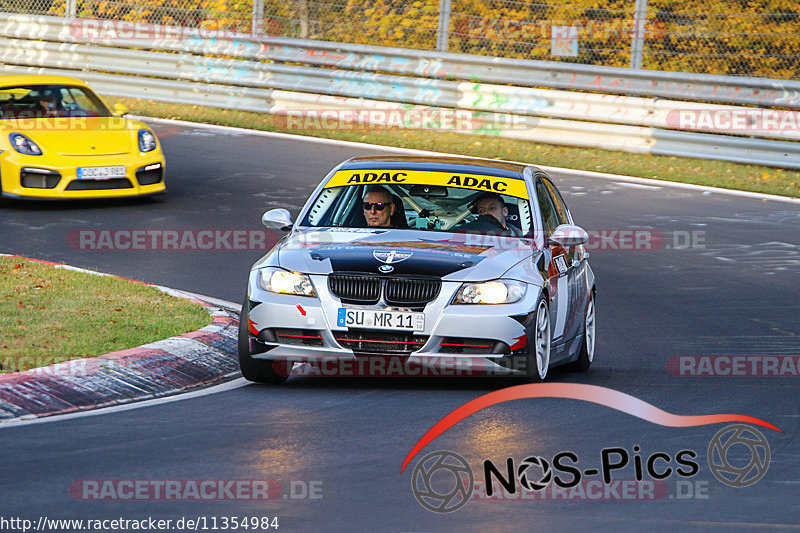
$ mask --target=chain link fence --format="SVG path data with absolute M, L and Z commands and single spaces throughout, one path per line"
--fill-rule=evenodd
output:
M 648 7 L 642 68 L 671 71 L 797 79 L 800 74 L 800 4 L 793 1 L 768 0 L 698 1 L 651 0 Z
M 0 12 L 41 15 L 54 14 L 51 12 L 52 0 L 0 0 Z
M 587 1 L 568 5 L 510 0 L 453 0 L 452 7 L 449 47 L 450 51 L 481 55 L 489 55 L 516 58 L 563 61 L 608 66 L 629 66 L 631 53 L 631 23 L 633 16 L 634 4 L 632 0 L 604 3 L 605 7 L 592 7 L 598 2 Z
M 438 0 L 428 0 L 413 2 L 401 2 L 393 0 L 300 0 L 278 2 L 269 0 L 264 0 L 264 22 L 263 31 L 267 34 L 322 40 L 431 50 L 436 47 L 439 15 Z
M 600 2 L 593 0 L 419 0 L 413 2 L 393 0 L 0 0 L 0 12 L 67 16 L 225 30 L 297 38 L 454 52 L 487 56 L 555 61 L 682 72 L 798 79 L 800 57 L 800 4 L 787 0 L 615 0 Z

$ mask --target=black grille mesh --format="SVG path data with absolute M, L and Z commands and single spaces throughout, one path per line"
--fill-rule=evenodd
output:
M 404 332 L 392 332 L 365 330 L 352 330 L 345 332 L 334 332 L 337 342 L 344 347 L 352 350 L 357 354 L 409 354 L 422 348 L 429 338 L 425 335 L 415 335 Z
M 22 187 L 31 188 L 37 188 L 52 189 L 56 187 L 61 179 L 61 175 L 56 172 L 43 173 L 32 171 L 23 168 L 20 176 Z
M 442 339 L 440 353 L 446 353 L 459 354 L 463 353 L 470 354 L 490 354 L 495 341 L 485 339 L 473 338 L 466 338 L 446 337 Z
M 381 279 L 377 277 L 359 275 L 337 274 L 333 274 L 329 276 L 329 287 L 332 293 L 341 299 L 349 302 L 358 303 L 375 303 L 379 300 L 381 285 Z
M 436 298 L 440 289 L 441 281 L 437 279 L 391 278 L 386 280 L 385 297 L 386 302 L 390 304 L 407 305 L 423 305 Z
M 279 329 L 277 327 L 274 331 L 278 343 L 285 344 L 296 345 L 323 346 L 323 343 L 320 331 L 316 330 L 300 329 Z
M 69 183 L 65 189 L 66 190 L 95 190 L 118 189 L 134 188 L 129 179 L 125 178 L 111 178 L 113 179 L 99 180 L 76 180 Z
M 155 184 L 161 182 L 163 177 L 163 169 L 160 167 L 156 169 L 146 170 L 142 168 L 136 171 L 136 178 L 139 184 L 139 185 L 143 186 Z
M 329 276 L 329 288 L 333 294 L 348 303 L 373 304 L 377 303 L 382 292 L 385 300 L 389 305 L 412 306 L 422 306 L 436 298 L 441 288 L 441 280 L 437 278 L 390 278 L 368 275 L 335 273 Z

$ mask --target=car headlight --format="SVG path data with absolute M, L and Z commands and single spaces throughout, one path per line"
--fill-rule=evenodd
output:
M 9 139 L 13 148 L 18 152 L 25 155 L 42 155 L 42 150 L 38 147 L 39 146 L 26 136 L 20 133 L 9 133 Z
M 464 283 L 456 294 L 453 302 L 459 304 L 505 304 L 517 302 L 525 296 L 526 288 L 526 284 L 512 280 L 496 280 L 492 281 L 477 283 Z
M 313 285 L 308 275 L 290 271 L 274 267 L 260 268 L 259 275 L 259 284 L 262 289 L 270 292 L 286 294 L 293 294 L 303 296 L 316 296 Z
M 153 150 L 157 147 L 156 139 L 155 135 L 150 131 L 145 129 L 141 129 L 138 133 L 138 141 L 140 152 L 148 152 Z

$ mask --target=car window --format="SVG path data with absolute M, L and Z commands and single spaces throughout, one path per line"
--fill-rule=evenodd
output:
M 532 226 L 531 211 L 524 180 L 494 176 L 464 176 L 444 172 L 347 170 L 334 175 L 313 201 L 301 225 L 316 227 L 344 227 L 359 228 L 370 227 L 363 204 L 366 194 L 379 191 L 379 203 L 394 204 L 383 208 L 392 210 L 390 228 L 475 233 L 489 233 L 493 230 L 501 235 L 518 237 L 530 235 Z M 500 215 L 479 214 L 485 202 L 492 203 L 498 201 Z M 387 178 L 377 186 L 375 177 L 382 175 L 396 176 L 396 180 Z
M 66 117 L 111 117 L 109 110 L 93 92 L 85 87 L 49 84 L 51 85 L 31 85 L 0 87 L 0 119 L 15 119 L 38 118 L 55 116 Z M 52 103 L 53 109 L 49 112 L 41 103 L 46 100 Z
M 570 219 L 568 211 L 559 192 L 552 182 L 545 178 L 541 178 L 548 192 L 554 208 L 557 219 L 558 217 L 559 224 L 570 224 Z
M 555 210 L 552 204 L 550 197 L 545 188 L 541 179 L 538 179 L 536 183 L 536 192 L 546 233 L 549 235 L 554 231 L 559 224 L 559 221 Z

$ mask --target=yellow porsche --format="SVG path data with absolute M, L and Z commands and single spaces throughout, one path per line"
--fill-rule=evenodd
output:
M 112 112 L 84 82 L 72 77 L 32 75 L 0 75 L 0 196 L 7 198 L 98 198 L 152 195 L 164 191 L 165 160 L 155 133 L 145 123 L 125 118 L 126 108 L 118 104 Z

